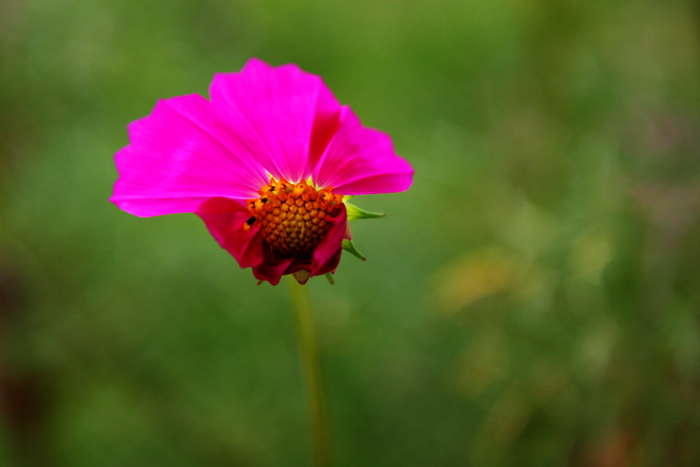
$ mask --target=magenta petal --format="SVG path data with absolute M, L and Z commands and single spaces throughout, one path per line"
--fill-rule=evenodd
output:
M 245 199 L 256 197 L 260 187 L 267 182 L 267 175 L 263 167 L 250 155 L 238 149 L 234 141 L 226 141 L 226 136 L 218 130 L 207 100 L 198 95 L 187 95 L 159 101 L 150 115 L 134 122 L 129 127 L 130 144 L 116 154 L 115 159 L 119 175 L 111 201 L 127 212 L 140 216 L 148 216 L 195 211 L 202 202 L 213 197 L 224 197 Z M 231 146 L 237 151 L 232 153 Z
M 254 276 L 259 280 L 269 281 L 272 285 L 277 285 L 284 274 L 289 274 L 294 266 L 294 258 L 288 258 L 277 259 L 274 254 L 264 242 L 256 222 L 246 231 L 243 226 L 252 216 L 245 206 L 238 201 L 224 198 L 212 198 L 200 206 L 196 213 L 205 223 L 209 231 L 219 244 L 237 260 L 241 268 L 252 267 Z
M 273 254 L 269 248 L 265 246 L 263 249 L 264 260 L 260 265 L 253 267 L 253 275 L 259 280 L 269 281 L 273 285 L 277 285 L 281 279 L 282 276 L 291 273 L 294 266 L 294 259 L 288 258 L 280 261 L 276 261 L 272 258 Z
M 263 239 L 256 224 L 249 229 L 244 231 L 243 226 L 251 216 L 247 208 L 237 201 L 223 198 L 212 198 L 200 206 L 196 213 L 205 223 L 209 231 L 219 244 L 237 260 L 241 268 L 256 267 L 263 263 Z
M 209 91 L 212 107 L 228 131 L 230 139 L 234 139 L 251 154 L 255 154 L 259 162 L 275 178 L 283 177 L 295 183 L 310 176 L 314 165 L 321 156 L 338 125 L 341 106 L 319 77 L 302 71 L 296 65 L 290 64 L 275 68 L 257 59 L 251 59 L 239 73 L 216 74 Z
M 347 224 L 347 211 L 343 203 L 341 212 L 331 220 L 332 226 L 324 238 L 316 248 L 314 252 L 310 270 L 312 276 L 322 275 L 328 272 L 335 271 L 339 263 L 342 252 L 342 240 L 346 238 Z
M 348 107 L 343 107 L 340 128 L 331 141 L 313 173 L 314 184 L 321 187 L 332 186 L 334 192 L 346 195 L 358 195 L 405 191 L 411 186 L 414 171 L 407 161 L 395 154 L 390 136 L 382 132 L 362 126 L 360 121 Z

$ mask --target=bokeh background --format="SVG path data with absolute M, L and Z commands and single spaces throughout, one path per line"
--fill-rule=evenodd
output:
M 253 55 L 276 65 L 292 62 L 323 77 L 342 103 L 349 103 L 366 124 L 391 133 L 397 149 L 416 169 L 415 184 L 408 193 L 356 198 L 362 208 L 389 213 L 384 219 L 354 222 L 356 245 L 369 258 L 365 264 L 346 254 L 331 287 L 322 277 L 309 284 L 323 351 L 337 466 L 575 466 L 700 465 L 700 13 L 697 3 L 680 0 L 494 0 L 216 1 L 2 0 L 0 12 L 0 466 L 306 466 L 309 459 L 308 426 L 293 318 L 285 286 L 260 285 L 218 246 L 193 214 L 140 220 L 107 203 L 116 177 L 112 154 L 127 143 L 126 124 L 149 113 L 158 98 L 206 91 L 214 72 L 236 71 Z

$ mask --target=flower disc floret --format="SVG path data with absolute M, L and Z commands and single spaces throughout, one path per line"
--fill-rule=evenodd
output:
M 327 187 L 318 191 L 304 180 L 293 185 L 282 178 L 279 182 L 272 178 L 270 184 L 265 186 L 259 192 L 260 198 L 247 200 L 247 206 L 251 216 L 242 228 L 249 230 L 257 221 L 264 240 L 272 250 L 286 257 L 302 258 L 311 256 L 314 250 L 327 234 L 331 226 L 331 219 L 338 215 L 343 199 L 342 195 L 332 193 L 332 187 Z

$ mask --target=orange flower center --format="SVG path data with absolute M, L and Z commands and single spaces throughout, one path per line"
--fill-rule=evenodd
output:
M 337 215 L 342 203 L 342 195 L 333 194 L 330 187 L 317 191 L 305 181 L 292 184 L 283 179 L 275 181 L 272 177 L 270 183 L 259 190 L 260 198 L 247 200 L 247 206 L 252 216 L 243 227 L 248 230 L 255 222 L 259 222 L 259 226 L 265 242 L 274 250 L 290 257 L 309 257 L 331 228 L 330 217 Z

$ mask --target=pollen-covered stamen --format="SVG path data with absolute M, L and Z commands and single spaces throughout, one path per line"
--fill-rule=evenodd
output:
M 271 178 L 270 183 L 259 190 L 260 198 L 247 200 L 247 207 L 253 216 L 243 226 L 247 231 L 255 222 L 259 222 L 260 230 L 266 243 L 274 250 L 290 257 L 308 257 L 325 236 L 331 226 L 329 217 L 337 215 L 342 203 L 342 195 L 333 194 L 330 187 L 317 191 L 305 181 L 293 184 L 283 179 L 277 181 Z

